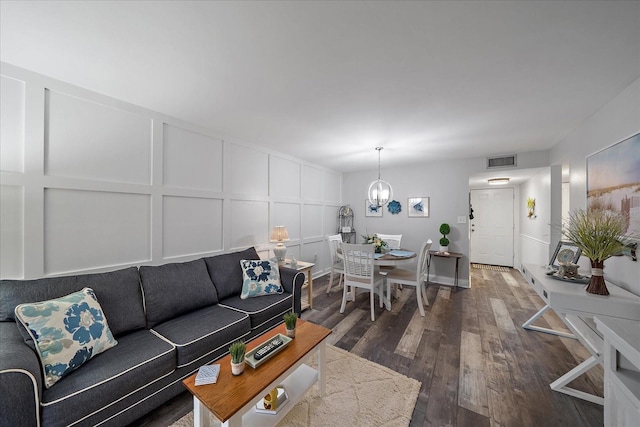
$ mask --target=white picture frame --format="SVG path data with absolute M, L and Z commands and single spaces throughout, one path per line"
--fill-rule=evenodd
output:
M 369 200 L 365 200 L 365 216 L 368 217 L 382 217 L 383 215 L 383 207 L 377 207 L 373 204 L 370 203 Z
M 407 211 L 409 217 L 415 217 L 426 218 L 430 216 L 430 202 L 429 197 L 409 197 L 407 200 Z

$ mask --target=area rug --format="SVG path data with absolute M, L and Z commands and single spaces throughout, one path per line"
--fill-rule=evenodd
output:
M 472 268 L 481 269 L 485 269 L 495 271 L 505 272 L 509 272 L 511 270 L 507 267 L 500 266 L 481 264 L 471 264 Z
M 385 426 L 392 427 L 409 425 L 421 384 L 419 381 L 407 377 L 399 373 L 328 344 L 327 348 L 326 395 L 321 400 L 317 384 L 311 388 L 304 397 L 286 416 L 277 426 L 283 427 L 330 426 Z M 182 427 L 193 426 L 193 412 L 175 422 L 171 427 Z M 315 355 L 310 365 L 316 367 Z

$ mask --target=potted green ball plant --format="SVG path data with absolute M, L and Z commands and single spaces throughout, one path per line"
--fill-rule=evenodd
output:
M 295 338 L 295 332 L 298 316 L 296 313 L 292 312 L 287 312 L 289 313 L 284 314 L 283 318 L 285 323 L 286 331 L 286 335 L 291 338 Z
M 632 242 L 633 236 L 627 235 L 627 221 L 624 215 L 601 209 L 583 210 L 579 209 L 571 213 L 562 230 L 562 234 L 569 240 L 574 243 L 591 262 L 591 279 L 585 291 L 599 295 L 609 295 L 604 278 L 604 261 L 613 256 L 621 255 L 626 245 Z
M 244 370 L 245 361 L 244 361 L 246 349 L 246 345 L 243 340 L 233 342 L 229 348 L 229 352 L 231 356 L 231 366 L 232 374 L 236 376 L 242 374 Z
M 439 252 L 443 253 L 449 251 L 448 247 L 450 242 L 447 236 L 451 231 L 450 225 L 446 223 L 442 223 L 439 228 L 439 232 L 444 236 L 439 240 L 440 247 Z

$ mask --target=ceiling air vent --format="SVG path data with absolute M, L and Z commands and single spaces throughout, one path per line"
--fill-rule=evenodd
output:
M 504 156 L 491 158 L 487 158 L 487 168 L 490 169 L 494 168 L 513 167 L 517 166 L 517 155 L 507 155 L 509 156 Z

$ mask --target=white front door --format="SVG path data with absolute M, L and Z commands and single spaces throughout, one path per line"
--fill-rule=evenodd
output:
M 470 221 L 470 259 L 472 263 L 507 266 L 512 267 L 514 256 L 513 252 L 514 242 L 514 195 L 513 188 L 471 190 L 471 202 L 473 210 L 474 219 Z

